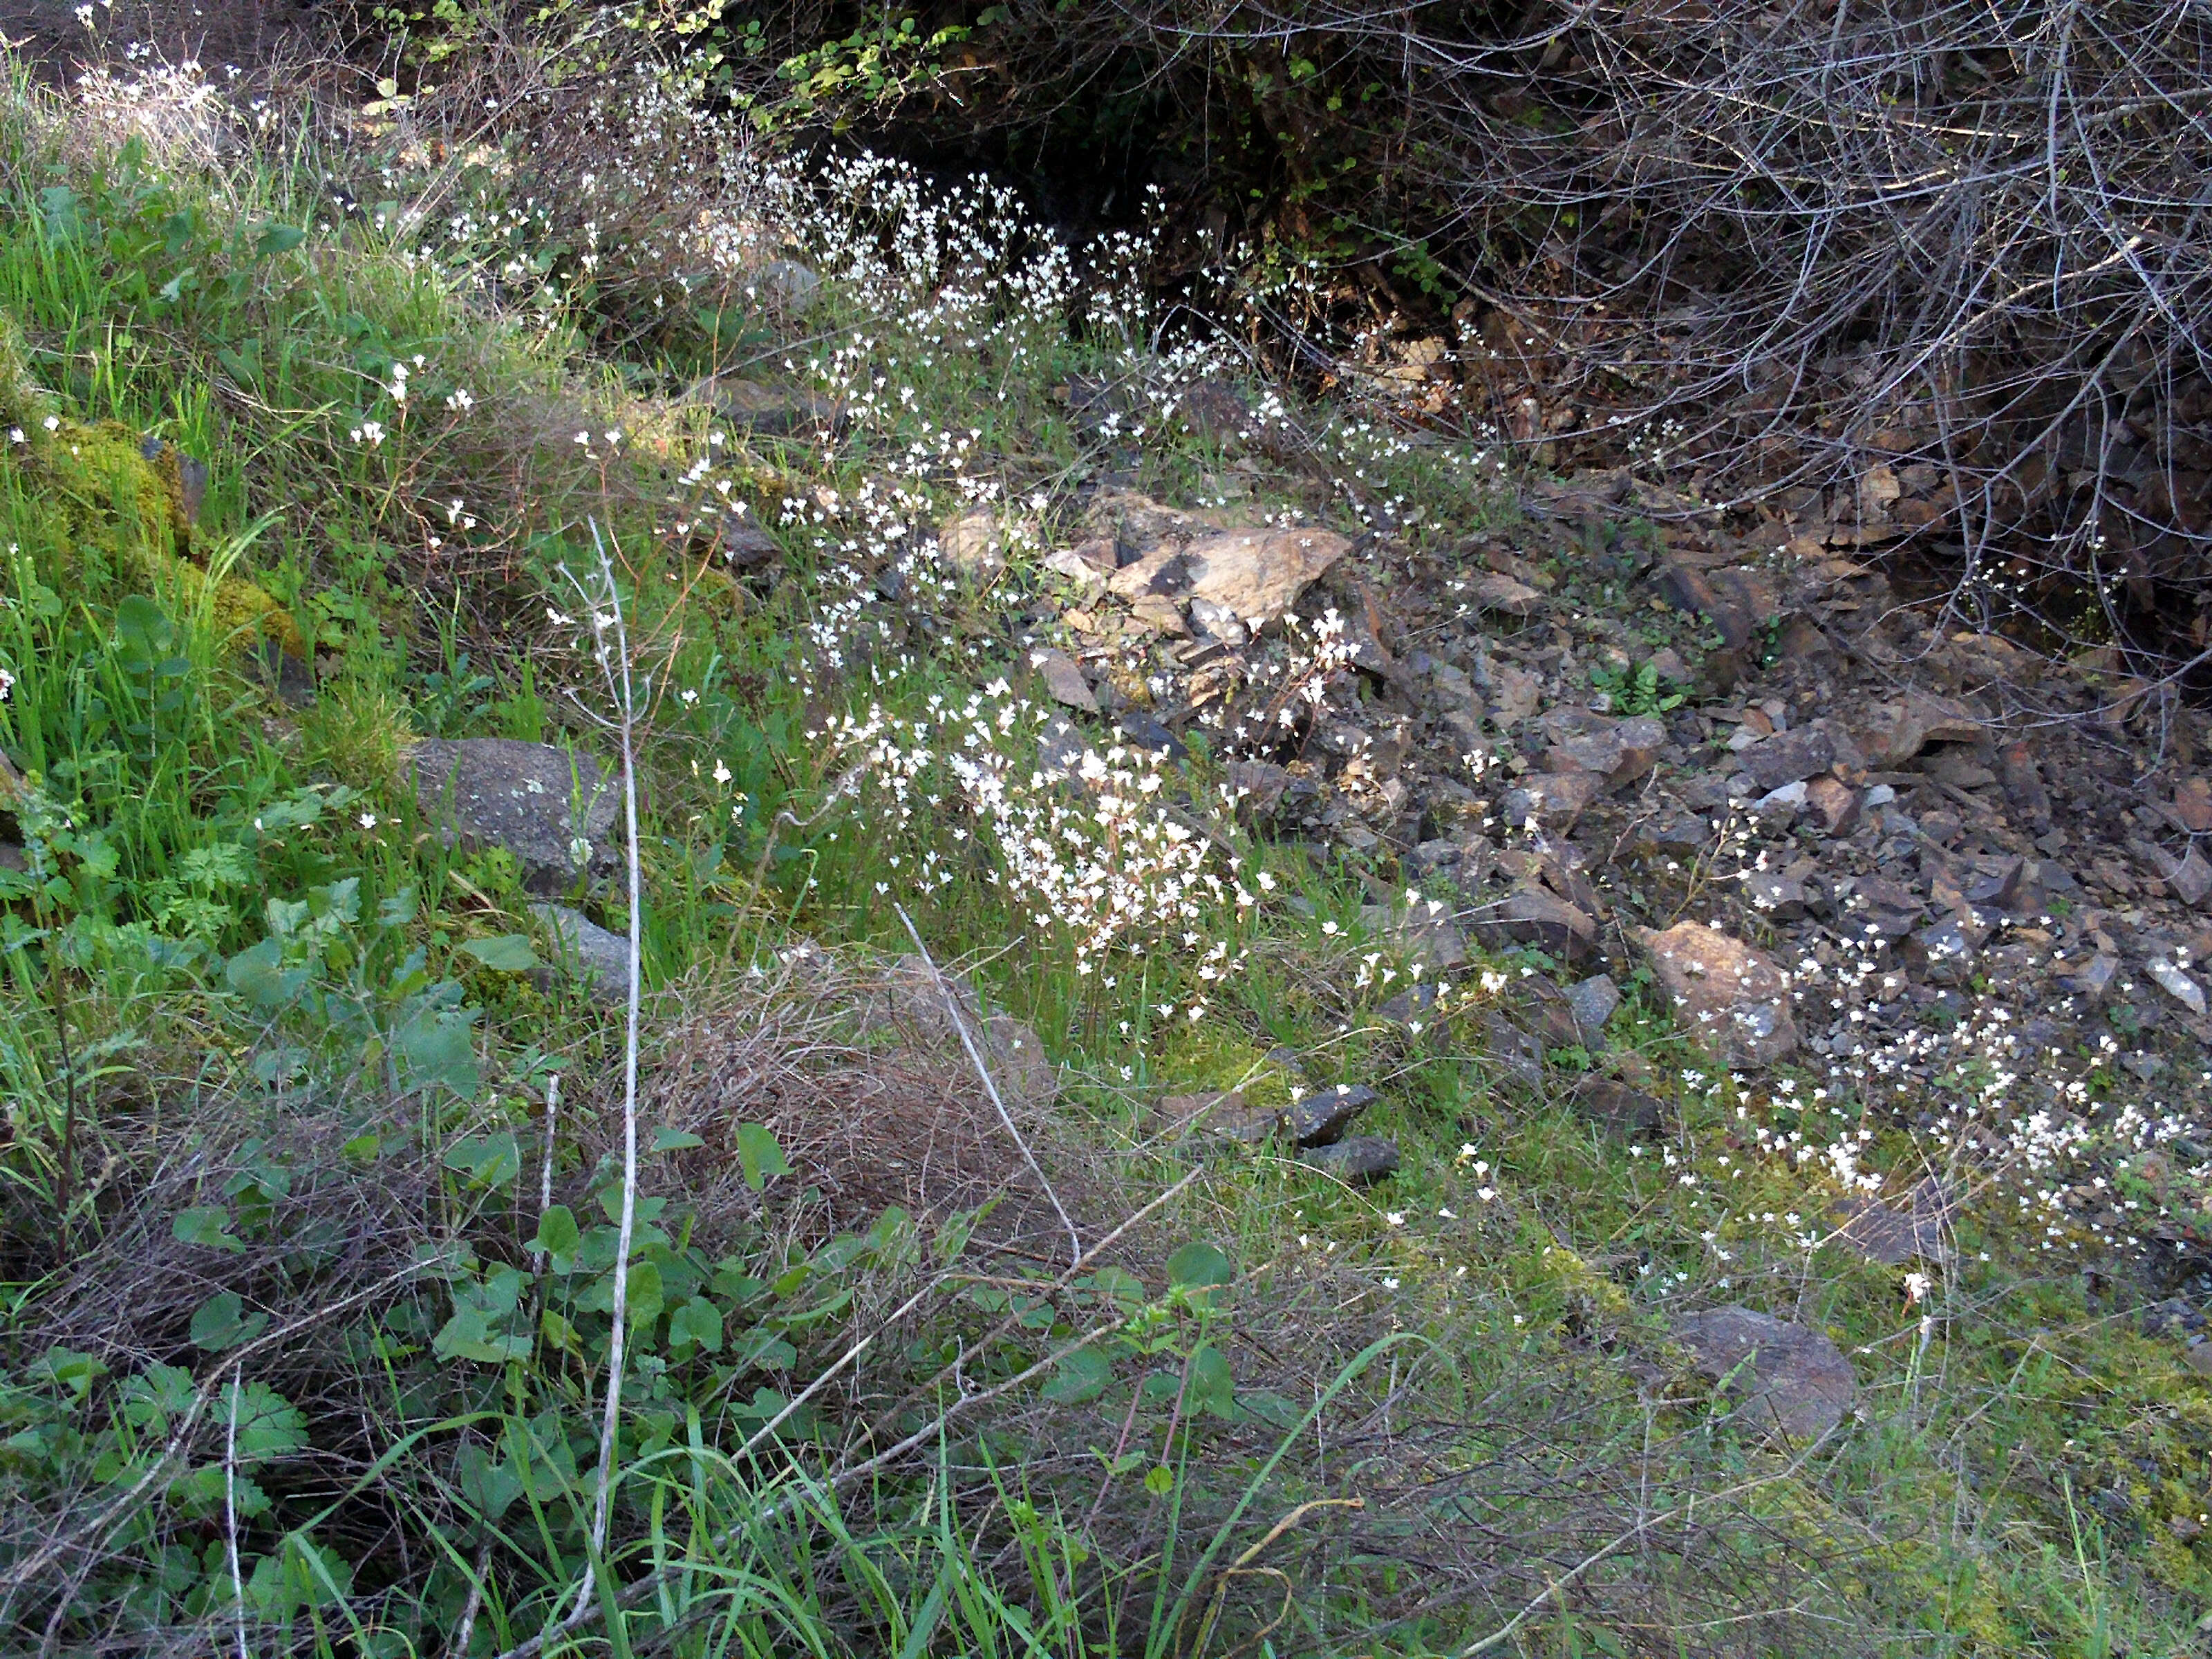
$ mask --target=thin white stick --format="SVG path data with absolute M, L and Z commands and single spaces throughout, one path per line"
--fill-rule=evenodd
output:
M 624 800 L 629 907 L 628 970 L 629 982 L 624 1060 L 623 1192 L 611 1295 L 611 1328 L 607 1384 L 597 1472 L 592 1543 L 579 1598 L 580 1609 L 592 1595 L 595 1576 L 592 1563 L 604 1554 L 607 1535 L 624 1358 L 627 1311 L 627 1269 L 634 1237 L 637 1167 L 637 1103 L 641 1014 L 641 884 L 634 750 L 635 705 L 625 628 L 614 572 L 596 521 L 591 524 L 606 608 L 606 622 L 594 608 L 594 626 L 604 640 L 597 653 L 618 716 Z M 612 630 L 614 660 L 610 663 L 604 635 Z
M 545 1117 L 544 1141 L 541 1176 L 541 1215 L 550 1207 L 557 1115 L 561 1078 L 557 1073 L 548 1078 Z
M 957 996 L 933 961 L 911 920 L 902 906 L 893 906 L 942 995 L 957 1035 L 1006 1129 L 1013 1140 L 1067 1232 L 1071 1241 L 1073 1262 L 1080 1263 L 1084 1254 L 1080 1235 L 1004 1103 L 990 1073 L 961 1012 Z
M 235 1635 L 238 1659 L 250 1659 L 237 1529 L 236 1487 L 236 1455 L 238 1421 L 240 1401 L 242 1364 L 234 1368 L 225 1453 L 225 1510 L 227 1561 L 234 1594 Z

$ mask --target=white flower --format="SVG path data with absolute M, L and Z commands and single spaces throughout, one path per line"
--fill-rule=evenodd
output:
M 379 822 L 377 815 L 372 811 L 365 811 L 359 815 L 359 823 L 363 830 L 372 830 L 375 829 Z
M 1403 1226 L 1405 1220 L 1404 1212 L 1387 1212 L 1385 1218 L 1388 1224 L 1393 1227 Z
M 732 775 L 724 761 L 718 759 L 712 775 L 717 784 L 726 785 L 732 781 Z
M 27 442 L 27 436 L 21 427 L 10 428 L 9 435 L 11 442 L 20 445 Z
M 46 430 L 52 432 L 57 431 L 60 423 L 59 418 L 56 416 L 50 414 L 45 417 L 42 423 Z

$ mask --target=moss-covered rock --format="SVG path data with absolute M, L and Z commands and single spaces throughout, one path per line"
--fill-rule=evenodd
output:
M 88 592 L 118 591 L 172 595 L 184 614 L 204 617 L 222 639 L 246 647 L 272 638 L 289 654 L 305 658 L 307 647 L 289 613 L 264 588 L 242 580 L 212 574 L 191 559 L 191 532 L 179 454 L 174 445 L 149 443 L 118 422 L 83 423 L 59 416 L 31 376 L 19 334 L 10 326 L 0 326 L 0 422 L 8 428 L 0 470 L 34 500 L 52 523 L 53 541 L 70 567 L 65 574 Z

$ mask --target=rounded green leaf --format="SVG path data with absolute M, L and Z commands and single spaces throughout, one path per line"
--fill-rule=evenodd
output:
M 1211 1243 L 1193 1240 L 1170 1255 L 1167 1265 L 1171 1284 L 1180 1287 L 1200 1288 L 1225 1285 L 1234 1279 L 1234 1267 L 1224 1254 Z

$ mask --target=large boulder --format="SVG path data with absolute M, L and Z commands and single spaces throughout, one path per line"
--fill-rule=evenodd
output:
M 1319 528 L 1243 527 L 1201 533 L 1179 544 L 1170 541 L 1156 546 L 1108 579 L 1112 592 L 1128 601 L 1152 595 L 1176 601 L 1196 599 L 1220 606 L 1250 625 L 1263 623 L 1286 612 L 1309 586 L 1347 551 L 1351 544 L 1343 536 Z
M 542 894 L 557 894 L 612 860 L 610 842 L 618 805 L 618 785 L 590 756 L 547 744 L 501 738 L 429 739 L 416 742 L 409 756 L 418 805 L 430 823 L 465 847 L 501 847 L 517 859 L 526 888 Z

